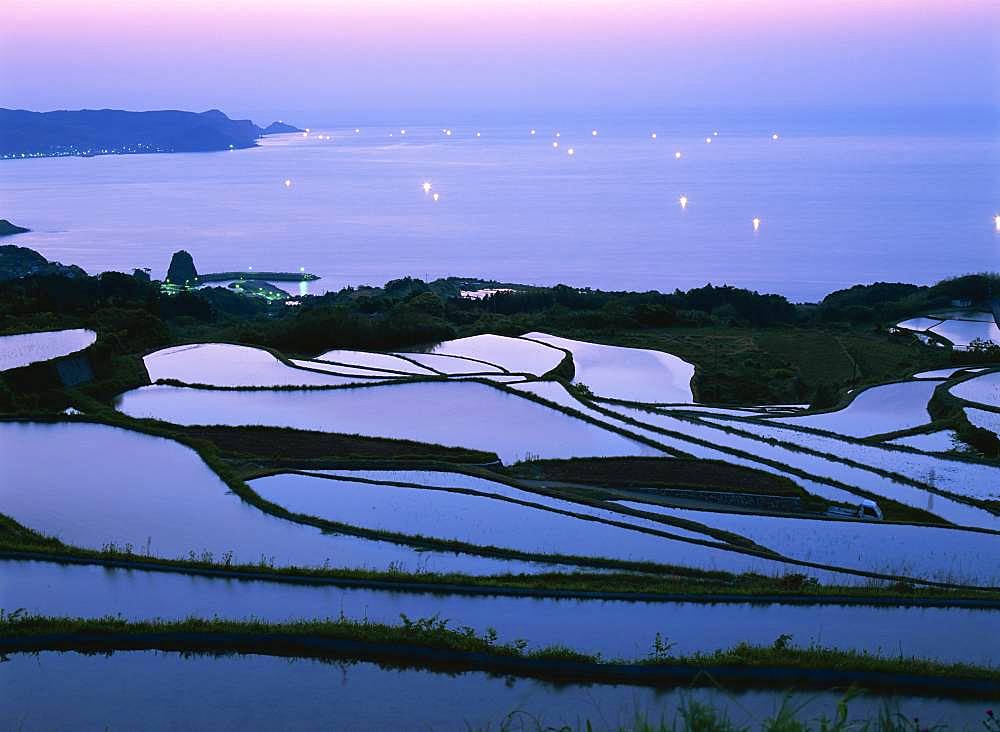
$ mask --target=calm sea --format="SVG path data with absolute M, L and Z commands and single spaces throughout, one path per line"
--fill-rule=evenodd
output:
M 538 284 L 562 283 L 608 289 L 666 290 L 725 283 L 784 294 L 795 300 L 814 300 L 839 287 L 881 280 L 928 283 L 953 275 L 999 268 L 1000 238 L 992 217 L 1000 212 L 1000 142 L 990 137 L 883 135 L 825 136 L 765 128 L 737 133 L 709 128 L 668 131 L 631 123 L 627 128 L 578 126 L 557 129 L 455 127 L 449 137 L 440 128 L 328 130 L 269 138 L 257 149 L 220 153 L 36 159 L 0 162 L 0 215 L 34 231 L 6 240 L 93 272 L 149 266 L 155 276 L 163 276 L 173 250 L 189 249 L 200 270 L 308 270 L 324 278 L 309 286 L 312 292 L 412 275 L 428 278 L 459 274 Z

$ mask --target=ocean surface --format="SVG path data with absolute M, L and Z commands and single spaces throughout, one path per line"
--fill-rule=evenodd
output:
M 608 122 L 593 135 L 590 126 L 552 127 L 454 127 L 449 137 L 441 128 L 312 130 L 310 134 L 269 137 L 256 149 L 213 153 L 32 159 L 0 162 L 0 216 L 34 231 L 2 241 L 36 249 L 49 258 L 79 265 L 91 273 L 149 267 L 154 277 L 163 277 L 173 250 L 190 250 L 200 271 L 307 270 L 323 277 L 307 287 L 313 293 L 408 275 L 430 278 L 452 275 L 609 289 L 661 290 L 727 283 L 811 302 L 838 288 L 881 280 L 931 283 L 949 276 L 1000 268 L 1000 234 L 992 218 L 1000 212 L 1000 141 L 987 134 L 888 134 L 836 136 L 768 129 L 715 132 L 711 127 L 667 130 L 633 122 L 618 128 Z

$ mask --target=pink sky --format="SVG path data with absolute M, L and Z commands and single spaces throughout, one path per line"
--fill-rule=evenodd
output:
M 549 0 L 545 2 L 452 0 L 354 2 L 254 0 L 164 0 L 156 3 L 139 0 L 6 0 L 0 32 L 0 105 L 38 109 L 92 107 L 223 109 L 235 115 L 287 110 L 355 113 L 437 109 L 468 112 L 538 107 L 557 109 L 637 109 L 672 105 L 995 104 L 998 98 L 997 3 L 984 0 L 874 0 L 653 1 Z

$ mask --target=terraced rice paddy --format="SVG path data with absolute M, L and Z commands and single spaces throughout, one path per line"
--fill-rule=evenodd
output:
M 804 430 L 788 430 L 774 425 L 745 422 L 737 423 L 714 418 L 706 418 L 712 423 L 726 426 L 767 439 L 778 440 L 889 472 L 896 473 L 953 494 L 989 500 L 1000 493 L 1000 467 L 990 464 L 944 456 L 932 456 L 905 450 L 893 450 L 885 447 L 841 439 Z
M 188 384 L 199 384 L 221 387 L 336 386 L 357 383 L 365 380 L 348 376 L 329 375 L 287 366 L 267 350 L 229 344 L 209 343 L 173 347 L 157 351 L 144 357 L 144 362 L 151 381 L 173 380 Z
M 16 335 L 0 336 L 0 371 L 17 368 L 62 357 L 85 349 L 96 341 L 96 332 L 85 329 L 64 330 L 17 334 Z
M 589 719 L 613 729 L 633 723 L 637 712 L 664 713 L 669 720 L 686 700 L 699 700 L 725 711 L 732 722 L 747 724 L 773 713 L 784 697 L 784 691 L 725 692 L 712 689 L 643 689 L 601 684 L 552 684 L 528 679 L 513 679 L 481 672 L 441 673 L 385 667 L 369 662 L 338 664 L 256 655 L 220 656 L 121 650 L 109 656 L 68 653 L 11 654 L 0 668 L 0 682 L 5 694 L 0 723 L 11 729 L 143 729 L 154 718 L 163 729 L 184 729 L 195 718 L 208 729 L 237 729 L 249 724 L 267 729 L 280 729 L 293 719 L 298 730 L 328 730 L 332 719 L 345 729 L 425 730 L 429 729 L 496 729 L 511 714 L 557 728 Z M 979 724 L 985 705 L 980 701 L 875 696 L 856 699 L 851 705 L 852 715 L 876 714 L 889 701 L 926 723 Z M 788 699 L 810 717 L 835 716 L 839 693 L 799 692 Z
M 537 554 L 605 557 L 625 561 L 646 562 L 739 573 L 752 571 L 775 576 L 795 571 L 830 578 L 834 573 L 798 568 L 775 561 L 590 521 L 491 498 L 441 491 L 329 480 L 294 474 L 284 474 L 253 480 L 250 486 L 266 499 L 292 511 L 365 528 L 492 546 Z
M 767 644 L 783 633 L 791 634 L 796 644 L 894 653 L 900 651 L 938 660 L 989 663 L 996 653 L 997 643 L 989 641 L 998 611 L 944 608 L 729 603 L 641 602 L 421 593 L 329 586 L 310 586 L 261 581 L 227 581 L 187 575 L 38 562 L 0 560 L 0 591 L 6 605 L 33 613 L 90 618 L 119 616 L 132 620 L 205 618 L 250 619 L 281 622 L 304 619 L 345 617 L 395 624 L 403 613 L 412 618 L 438 617 L 473 628 L 480 636 L 492 627 L 506 640 L 525 639 L 531 649 L 558 644 L 611 658 L 635 659 L 649 653 L 657 632 L 667 636 L 678 653 L 711 652 L 744 641 Z M 610 618 L 615 620 L 615 632 L 593 632 Z
M 435 372 L 401 357 L 391 354 L 345 350 L 331 350 L 317 356 L 314 360 L 379 371 L 386 371 L 397 374 L 408 374 L 426 376 L 435 374 Z
M 373 481 L 386 484 L 401 483 L 429 487 L 440 487 L 473 490 L 488 496 L 505 497 L 516 501 L 532 503 L 557 511 L 574 513 L 609 521 L 628 524 L 701 541 L 720 541 L 710 534 L 704 532 L 621 514 L 614 511 L 583 503 L 560 499 L 532 491 L 518 489 L 509 485 L 459 473 L 436 471 L 345 470 L 312 470 L 309 474 Z M 481 509 L 482 504 L 471 504 Z
M 687 403 L 693 400 L 690 383 L 694 373 L 694 366 L 673 355 L 659 351 L 594 344 L 536 332 L 524 334 L 524 338 L 549 344 L 571 352 L 575 366 L 574 383 L 586 385 L 595 395 L 616 399 L 649 403 Z
M 557 367 L 563 359 L 565 354 L 557 348 L 520 338 L 485 334 L 443 342 L 433 348 L 431 354 L 460 356 L 494 364 L 510 372 L 531 374 L 541 376 Z
M 896 327 L 908 330 L 920 332 L 926 331 L 932 327 L 941 323 L 941 319 L 928 318 L 924 317 L 916 317 L 898 323 Z
M 946 320 L 932 328 L 930 332 L 944 338 L 953 344 L 954 348 L 958 350 L 967 350 L 973 341 L 980 340 L 1000 345 L 1000 328 L 992 319 L 988 320 Z
M 974 426 L 991 431 L 1000 436 L 1000 412 L 968 407 L 963 410 L 968 421 Z
M 1000 587 L 1000 535 L 963 530 L 830 519 L 811 519 L 686 509 L 632 501 L 615 501 L 624 507 L 695 521 L 749 538 L 758 544 L 791 558 L 859 570 L 900 575 L 935 581 L 984 586 Z
M 230 551 L 233 563 L 264 563 L 277 565 L 387 568 L 391 565 L 415 570 L 458 571 L 474 574 L 550 571 L 552 567 L 465 555 L 417 551 L 410 547 L 346 535 L 323 534 L 320 530 L 271 516 L 242 501 L 206 466 L 195 452 L 169 440 L 102 425 L 81 423 L 68 424 L 0 423 L 0 453 L 5 475 L 0 487 L 2 512 L 26 526 L 75 546 L 97 550 L 110 543 L 122 548 L 129 544 L 136 553 L 168 558 L 208 555 L 221 562 Z M 46 459 L 57 452 L 60 460 Z
M 964 400 L 998 408 L 1000 408 L 1000 371 L 995 371 L 960 382 L 949 390 L 951 394 Z
M 930 420 L 927 410 L 927 405 L 937 384 L 932 381 L 908 381 L 869 388 L 859 392 L 847 406 L 836 411 L 792 417 L 775 417 L 775 421 L 857 437 L 862 437 L 907 429 L 927 424 Z
M 480 383 L 464 382 L 403 383 L 389 386 L 313 391 L 210 391 L 168 386 L 143 387 L 126 393 L 118 400 L 117 409 L 132 416 L 154 418 L 178 424 L 195 425 L 266 425 L 320 431 L 415 440 L 422 442 L 479 449 L 497 453 L 504 462 L 514 462 L 527 456 L 553 457 L 631 455 L 655 455 L 659 451 L 608 430 Z
M 890 444 L 913 448 L 927 452 L 945 452 L 953 450 L 962 450 L 964 445 L 959 439 L 957 433 L 953 430 L 938 430 L 932 432 L 897 438 L 886 442 Z

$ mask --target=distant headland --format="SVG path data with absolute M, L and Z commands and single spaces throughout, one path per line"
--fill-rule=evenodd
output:
M 218 109 L 199 113 L 173 110 L 137 112 L 111 109 L 39 112 L 23 110 L 0 109 L 0 158 L 9 159 L 15 158 L 120 154 L 222 151 L 254 147 L 261 136 L 301 131 L 281 121 L 262 128 L 249 120 L 233 120 Z
M 16 225 L 6 219 L 0 219 L 0 237 L 29 232 L 30 229 Z

